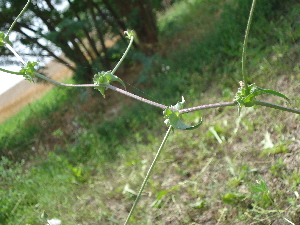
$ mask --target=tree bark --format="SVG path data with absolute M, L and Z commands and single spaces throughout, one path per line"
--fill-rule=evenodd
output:
M 156 19 L 151 2 L 142 0 L 132 0 L 130 5 L 127 1 L 121 0 L 116 0 L 113 2 L 119 6 L 120 13 L 126 17 L 127 23 L 134 19 L 135 25 L 134 23 L 132 29 L 134 29 L 138 37 L 141 49 L 144 53 L 148 53 L 152 54 L 155 47 L 155 45 L 158 41 L 158 30 L 156 24 Z M 133 14 L 137 12 L 137 16 Z M 103 0 L 104 2 L 108 0 Z

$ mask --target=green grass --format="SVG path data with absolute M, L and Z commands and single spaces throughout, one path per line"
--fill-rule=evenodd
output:
M 11 133 L 19 127 L 23 125 L 28 118 L 32 117 L 33 114 L 37 115 L 41 117 L 46 117 L 51 111 L 56 110 L 58 109 L 53 107 L 59 107 L 59 102 L 64 102 L 67 97 L 66 95 L 66 91 L 61 88 L 55 88 L 47 93 L 43 98 L 34 102 L 29 106 L 22 109 L 19 113 L 14 116 L 9 118 L 4 122 L 0 124 L 0 128 L 2 132 L 6 132 Z
M 1 190 L 0 195 L 0 224 L 43 224 L 40 216 L 45 209 L 50 218 L 59 218 L 66 224 L 120 224 L 124 222 L 150 164 L 166 130 L 161 111 L 142 103 L 133 103 L 114 114 L 109 113 L 110 99 L 123 103 L 127 97 L 109 94 L 105 100 L 96 92 L 83 89 L 71 90 L 56 88 L 35 105 L 21 111 L 18 115 L 0 126 L 0 144 L 3 157 L 0 163 Z M 299 180 L 299 116 L 262 107 L 244 108 L 239 119 L 236 107 L 210 110 L 188 114 L 184 118 L 187 123 L 195 123 L 201 115 L 204 120 L 203 125 L 192 131 L 176 131 L 172 133 L 133 216 L 130 224 L 288 224 L 284 217 L 299 225 L 298 193 Z M 164 104 L 173 105 L 184 96 L 189 106 L 232 100 L 241 78 L 241 50 L 244 32 L 251 1 L 240 1 L 241 6 L 231 8 L 221 1 L 195 1 L 179 2 L 160 18 L 160 39 L 163 47 L 159 56 L 152 59 L 152 68 L 148 69 L 143 91 Z M 249 77 L 259 86 L 280 91 L 290 97 L 294 108 L 300 108 L 298 84 L 300 77 L 299 70 L 300 34 L 289 26 L 299 17 L 300 5 L 295 1 L 288 1 L 281 5 L 276 1 L 258 1 L 249 39 L 247 67 Z M 262 96 L 261 99 L 278 104 L 287 104 L 273 97 Z

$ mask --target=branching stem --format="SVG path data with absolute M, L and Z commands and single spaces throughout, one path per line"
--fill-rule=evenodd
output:
M 168 107 L 167 106 L 141 97 L 124 90 L 109 84 L 104 84 L 100 86 L 106 87 L 127 96 L 148 104 L 155 106 L 164 110 Z M 186 113 L 194 111 L 205 110 L 203 109 L 217 108 L 230 106 L 234 106 L 237 104 L 234 102 L 223 102 L 221 103 L 215 103 L 188 108 L 180 110 L 179 111 L 181 114 Z M 66 84 L 55 81 L 41 74 L 37 73 L 35 73 L 35 75 L 56 85 L 68 87 L 94 87 L 99 86 L 101 85 L 89 84 Z M 254 100 L 255 104 L 258 105 L 264 106 L 294 113 L 299 114 L 300 114 L 300 110 L 290 108 L 270 103 Z M 8 71 L 4 69 L 0 68 L 1 71 L 12 73 L 19 75 L 17 72 Z

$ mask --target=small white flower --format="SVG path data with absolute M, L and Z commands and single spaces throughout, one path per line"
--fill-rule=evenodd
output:
M 61 220 L 54 218 L 50 220 L 47 220 L 47 225 L 61 225 Z

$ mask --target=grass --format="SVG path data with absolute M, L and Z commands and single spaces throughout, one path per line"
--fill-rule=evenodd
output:
M 0 144 L 3 157 L 0 163 L 1 190 L 0 195 L 0 224 L 44 224 L 40 216 L 45 209 L 50 218 L 59 218 L 66 224 L 123 224 L 166 128 L 163 123 L 162 112 L 142 103 L 128 102 L 129 106 L 117 111 L 117 105 L 127 98 L 109 93 L 105 101 L 97 92 L 81 89 L 69 90 L 56 88 L 32 109 L 26 109 L 11 120 L 1 125 Z M 290 224 L 283 217 L 296 224 L 300 222 L 299 206 L 299 116 L 261 107 L 243 109 L 239 118 L 236 108 L 215 109 L 185 115 L 185 122 L 195 123 L 201 115 L 204 120 L 202 127 L 192 131 L 174 131 L 169 139 L 130 223 L 139 224 Z M 184 96 L 189 106 L 232 100 L 241 78 L 241 46 L 249 9 L 250 1 L 239 1 L 242 7 L 230 7 L 222 1 L 188 1 L 178 3 L 160 18 L 160 39 L 163 46 L 159 55 L 152 59 L 152 67 L 147 72 L 147 78 L 138 88 L 160 102 L 169 105 L 174 104 Z M 299 108 L 299 66 L 300 34 L 289 26 L 299 17 L 300 5 L 295 1 L 288 1 L 280 5 L 275 1 L 259 1 L 249 38 L 247 69 L 249 76 L 257 85 L 281 91 L 291 98 L 293 107 Z M 279 104 L 286 104 L 272 97 L 266 97 L 265 100 Z M 117 103 L 109 105 L 112 98 Z M 56 95 L 58 100 L 50 101 Z M 209 25 L 203 21 L 210 21 Z

